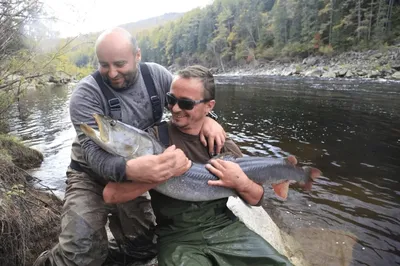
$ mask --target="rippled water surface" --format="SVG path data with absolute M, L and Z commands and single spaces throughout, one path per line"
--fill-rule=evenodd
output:
M 352 265 L 400 265 L 400 83 L 353 81 L 346 80 L 336 81 L 309 79 L 247 76 L 249 77 L 218 77 L 217 105 L 215 110 L 221 117 L 220 121 L 245 154 L 278 157 L 295 154 L 302 165 L 316 166 L 324 172 L 322 178 L 316 181 L 311 192 L 307 193 L 296 188 L 290 190 L 288 199 L 283 203 L 271 193 L 267 195 L 264 207 L 271 212 L 280 226 L 293 235 L 299 234 L 299 229 L 332 230 L 356 240 L 350 260 Z M 62 194 L 69 157 L 70 145 L 75 134 L 69 122 L 68 105 L 71 87 L 50 87 L 37 92 L 32 91 L 10 110 L 8 121 L 10 132 L 23 138 L 27 144 L 44 152 L 45 160 L 41 167 L 32 172 L 48 186 L 55 188 Z M 319 233 L 315 237 L 320 237 L 327 243 L 333 235 Z M 336 246 L 346 242 L 335 241 Z

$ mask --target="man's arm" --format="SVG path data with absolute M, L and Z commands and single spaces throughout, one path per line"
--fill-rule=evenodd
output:
M 127 182 L 121 183 L 113 182 L 109 182 L 105 187 L 103 191 L 103 198 L 106 203 L 111 204 L 117 204 L 127 202 L 134 199 L 138 197 L 144 193 L 158 185 L 157 183 L 147 184 L 149 183 Z
M 233 162 L 229 161 L 225 161 L 220 159 L 212 160 L 205 166 L 208 170 L 219 178 L 219 180 L 209 180 L 208 184 L 212 186 L 220 186 L 224 187 L 231 188 L 237 191 L 240 196 L 250 205 L 259 205 L 260 201 L 263 199 L 264 191 L 262 186 L 250 180 L 247 176 L 242 170 L 239 165 Z

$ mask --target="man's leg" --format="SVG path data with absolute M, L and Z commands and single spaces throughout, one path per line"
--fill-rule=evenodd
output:
M 212 230 L 203 232 L 204 238 L 207 244 L 207 251 L 204 252 L 213 258 L 217 265 L 232 265 L 239 266 L 256 265 L 287 266 L 292 265 L 289 260 L 278 252 L 266 241 L 260 236 L 249 229 L 245 225 L 239 221 L 236 221 L 218 231 Z
M 34 266 L 49 265 L 66 266 L 77 265 L 82 266 L 87 265 L 100 266 L 105 260 L 108 253 L 108 244 L 105 227 L 109 210 L 104 203 L 102 196 L 102 191 L 103 187 L 92 181 L 87 174 L 73 170 L 68 169 L 67 174 L 67 183 L 61 219 L 61 233 L 59 237 L 59 243 L 49 251 L 41 254 L 34 264 Z
M 156 248 L 155 223 L 155 217 L 151 206 L 149 194 L 145 193 L 144 195 L 126 203 L 117 205 L 109 218 L 110 223 L 109 226 L 112 233 L 116 241 L 110 241 L 109 245 L 110 257 L 114 260 L 121 262 L 144 260 L 150 259 L 156 256 L 157 252 Z
M 214 265 L 210 259 L 203 251 L 206 245 L 202 245 L 201 242 L 197 243 L 184 243 L 184 241 L 176 241 L 171 243 L 160 248 L 158 256 L 158 266 L 178 266 L 182 265 L 199 266 L 210 266 Z

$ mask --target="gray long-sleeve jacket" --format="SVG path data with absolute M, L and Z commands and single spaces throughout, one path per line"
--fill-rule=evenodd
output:
M 121 181 L 125 179 L 125 170 L 126 162 L 124 158 L 107 153 L 103 150 L 87 137 L 81 130 L 79 126 L 83 122 L 96 129 L 98 128 L 92 115 L 95 113 L 109 115 L 109 108 L 107 100 L 93 77 L 89 75 L 81 80 L 77 85 L 70 99 L 70 118 L 76 131 L 77 135 L 72 145 L 71 159 L 77 161 L 85 169 L 89 168 L 96 176 L 92 177 L 103 184 L 108 181 Z M 154 123 L 150 98 L 139 68 L 139 76 L 135 83 L 128 88 L 117 90 L 110 88 L 119 99 L 121 106 L 122 122 L 126 123 L 138 128 L 143 129 L 150 126 Z M 165 94 L 169 91 L 172 80 L 172 76 L 170 72 L 160 65 L 153 63 L 146 63 L 148 66 L 161 102 L 161 106 L 165 106 Z

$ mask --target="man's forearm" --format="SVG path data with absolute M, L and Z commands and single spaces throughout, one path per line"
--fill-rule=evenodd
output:
M 249 185 L 244 188 L 240 191 L 237 191 L 243 200 L 245 200 L 248 204 L 253 205 L 259 205 L 259 204 L 263 198 L 264 194 L 264 190 L 262 186 L 250 180 Z
M 133 182 L 118 183 L 114 182 L 109 182 L 105 187 L 103 191 L 103 198 L 106 203 L 111 204 L 117 204 L 126 202 L 134 199 L 138 197 L 149 190 L 157 186 L 159 184 L 152 184 Z

